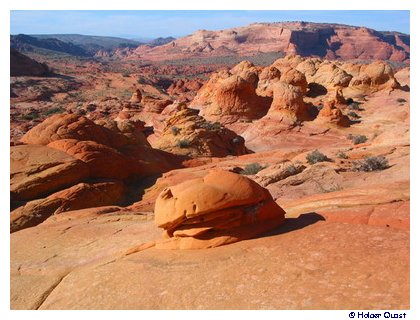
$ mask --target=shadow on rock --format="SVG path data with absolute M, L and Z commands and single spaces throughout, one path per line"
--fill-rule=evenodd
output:
M 262 234 L 259 238 L 272 236 L 290 232 L 304 228 L 315 223 L 319 221 L 325 221 L 325 218 L 320 214 L 313 212 L 302 214 L 296 218 L 286 218 L 284 223 L 282 225 L 275 229 L 266 233 Z

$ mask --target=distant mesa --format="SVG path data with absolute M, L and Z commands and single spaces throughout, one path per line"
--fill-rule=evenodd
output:
M 322 58 L 346 60 L 352 59 L 365 60 L 377 59 L 404 62 L 408 62 L 410 58 L 410 35 L 394 32 L 381 32 L 366 28 L 337 24 L 301 22 L 280 22 L 278 23 L 256 23 L 246 26 L 217 31 L 199 30 L 192 34 L 175 40 L 155 48 L 140 46 L 135 50 L 129 58 L 132 59 L 139 58 L 152 61 L 171 60 L 194 57 L 223 56 L 227 54 L 245 56 L 273 52 L 279 52 L 285 54 L 297 54 L 303 56 L 317 56 Z

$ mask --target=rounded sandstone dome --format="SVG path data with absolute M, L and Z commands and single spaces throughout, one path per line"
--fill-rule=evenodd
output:
M 202 178 L 190 180 L 169 188 L 164 189 L 158 197 L 155 206 L 155 222 L 158 227 L 165 229 L 168 240 L 157 244 L 158 248 L 173 248 L 183 249 L 206 248 L 234 242 L 252 237 L 274 228 L 283 223 L 285 212 L 276 204 L 267 190 L 251 180 L 241 175 L 221 170 L 214 170 Z

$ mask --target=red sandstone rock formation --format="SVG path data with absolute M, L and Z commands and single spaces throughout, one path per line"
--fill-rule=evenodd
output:
M 259 118 L 265 115 L 271 102 L 270 98 L 258 96 L 256 92 L 258 84 L 258 70 L 250 62 L 244 61 L 228 71 L 222 71 L 212 76 L 208 83 L 203 86 L 198 93 L 195 99 L 191 102 L 190 106 L 194 108 L 200 109 L 200 115 L 207 119 L 220 121 L 222 123 L 230 123 L 240 121 L 248 121 Z
M 24 205 L 12 211 L 10 219 L 10 226 L 11 232 L 13 232 L 37 225 L 52 215 L 68 211 L 94 207 L 100 207 L 119 203 L 124 197 L 124 186 L 122 182 L 118 181 L 107 181 L 109 182 L 85 183 L 80 183 L 68 188 L 52 194 L 46 198 L 29 201 Z
M 141 103 L 143 107 L 143 111 L 147 112 L 160 113 L 169 105 L 172 104 L 172 101 L 167 99 L 159 99 L 147 96 L 143 96 Z
M 157 226 L 165 229 L 165 233 L 169 239 L 156 243 L 157 248 L 182 249 L 194 249 L 214 247 L 250 238 L 279 226 L 284 220 L 284 212 L 273 200 L 268 191 L 249 179 L 236 174 L 224 171 L 214 171 L 204 177 L 186 182 L 166 189 L 161 193 L 156 202 L 155 213 L 155 222 Z
M 132 95 L 130 99 L 130 102 L 135 103 L 140 103 L 142 99 L 142 94 L 140 90 L 138 89 L 136 89 L 136 90 Z
M 179 160 L 174 157 L 158 150 L 153 149 L 147 141 L 143 133 L 144 126 L 140 121 L 121 121 L 103 120 L 96 123 L 84 117 L 68 114 L 62 114 L 51 117 L 29 131 L 21 140 L 30 145 L 19 145 L 11 147 L 11 199 L 15 207 L 23 205 L 22 201 L 34 200 L 15 210 L 17 223 L 12 221 L 12 231 L 32 226 L 43 221 L 51 214 L 78 208 L 115 204 L 121 200 L 121 193 L 116 192 L 114 197 L 102 197 L 101 193 L 109 189 L 99 188 L 97 192 L 91 193 L 94 198 L 89 199 L 90 186 L 83 184 L 83 188 L 74 187 L 56 197 L 50 194 L 70 187 L 81 182 L 103 182 L 112 179 L 119 179 L 110 187 L 119 186 L 123 180 L 149 176 L 167 171 L 179 165 Z M 67 196 L 72 199 L 76 194 L 81 200 L 76 205 L 70 199 L 64 200 Z M 68 200 L 69 204 L 63 205 Z
M 281 52 L 287 54 L 298 54 L 302 56 L 317 56 L 329 59 L 351 59 L 370 60 L 375 59 L 401 61 L 408 61 L 410 57 L 409 36 L 404 34 L 396 33 L 383 33 L 367 28 L 342 25 L 300 22 L 282 22 L 280 23 L 256 23 L 243 27 L 215 31 L 199 30 L 191 35 L 174 40 L 167 44 L 158 47 L 140 46 L 129 55 L 129 59 L 141 58 L 143 60 L 168 60 L 195 57 L 223 56 L 234 55 L 250 55 L 259 52 Z
M 244 139 L 232 131 L 224 127 L 219 123 L 215 123 L 207 121 L 202 117 L 197 114 L 198 110 L 188 109 L 183 109 L 170 117 L 165 122 L 165 126 L 161 134 L 154 139 L 153 147 L 176 154 L 192 156 L 193 157 L 201 157 L 205 156 L 212 157 L 224 157 L 228 155 L 239 155 L 246 154 L 247 150 L 244 145 Z
M 61 151 L 38 145 L 20 145 L 11 147 L 10 160 L 10 172 L 11 176 L 10 185 L 11 201 L 22 200 L 29 200 L 34 199 L 70 186 L 81 181 L 89 176 L 89 170 L 86 164 L 81 161 L 74 158 Z
M 320 111 L 315 121 L 316 123 L 320 123 L 328 125 L 330 125 L 330 124 L 342 127 L 348 127 L 350 124 L 350 119 L 342 114 L 341 110 L 336 107 L 335 102 L 336 101 L 330 101 L 325 103 L 323 107 Z

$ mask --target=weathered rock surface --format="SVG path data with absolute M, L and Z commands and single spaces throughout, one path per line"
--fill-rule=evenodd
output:
M 265 115 L 271 103 L 271 97 L 266 97 L 258 96 L 256 92 L 258 84 L 258 69 L 248 61 L 244 61 L 228 71 L 222 71 L 213 75 L 209 81 L 200 89 L 190 106 L 200 110 L 200 115 L 209 120 L 216 121 L 216 119 L 222 123 L 230 123 L 238 121 L 248 121 L 259 118 Z
M 162 134 L 154 138 L 153 147 L 176 154 L 192 156 L 194 157 L 201 156 L 224 157 L 230 155 L 239 155 L 246 154 L 247 150 L 244 145 L 244 139 L 236 134 L 232 131 L 226 128 L 219 123 L 214 123 L 207 121 L 202 117 L 198 115 L 196 110 L 190 109 L 183 109 L 167 119 Z
M 172 104 L 172 101 L 167 99 L 159 99 L 147 96 L 143 96 L 141 103 L 143 106 L 143 110 L 146 112 L 161 113 L 168 105 Z
M 124 135 L 97 124 L 85 117 L 81 117 L 74 114 L 58 114 L 50 117 L 29 131 L 22 137 L 21 141 L 28 144 L 37 144 L 46 145 L 51 142 L 57 140 L 66 139 L 87 140 L 94 141 L 101 144 L 113 147 L 120 147 L 127 144 L 127 139 Z
M 118 204 L 124 199 L 122 182 L 135 181 L 139 185 L 139 179 L 156 175 L 181 165 L 176 156 L 151 148 L 143 133 L 144 127 L 139 121 L 99 121 L 95 123 L 86 118 L 69 114 L 53 116 L 32 129 L 21 140 L 34 144 L 28 145 L 18 145 L 11 147 L 11 199 L 13 206 L 11 221 L 11 230 L 14 231 L 36 225 L 51 215 L 75 209 Z M 109 182 L 110 178 L 118 181 Z M 39 145 L 48 142 L 47 146 Z M 52 134 L 47 137 L 46 132 Z
M 110 208 L 111 213 L 76 211 L 52 217 L 38 226 L 11 234 L 11 309 L 18 309 L 355 309 L 409 309 L 409 232 L 381 227 L 319 221 L 317 215 L 303 215 L 298 218 L 287 219 L 285 224 L 263 237 L 205 250 L 167 250 L 146 249 L 148 243 L 160 238 L 151 221 L 144 221 L 144 216 L 128 215 Z
M 155 209 L 155 222 L 158 227 L 163 228 L 168 239 L 157 243 L 157 248 L 166 249 L 196 249 L 214 247 L 253 237 L 276 227 L 284 222 L 284 212 L 273 200 L 268 191 L 249 179 L 234 173 L 219 170 L 211 172 L 205 177 L 189 181 L 164 189 L 157 199 Z
M 306 120 L 309 118 L 308 111 L 308 107 L 305 103 L 303 99 L 304 93 L 300 87 L 285 83 L 281 82 L 277 82 L 273 87 L 273 101 L 267 114 L 266 118 L 274 118 L 281 121 L 288 121 L 292 123 L 298 121 Z
M 11 163 L 10 172 L 11 179 L 10 184 L 11 200 L 29 200 L 37 198 L 70 186 L 81 181 L 89 176 L 89 169 L 87 165 L 81 161 L 74 158 L 61 151 L 44 146 L 36 145 L 20 145 L 11 147 L 10 159 Z
M 115 181 L 110 182 L 89 183 L 80 183 L 69 188 L 52 194 L 46 198 L 31 201 L 11 212 L 11 232 L 15 232 L 22 229 L 35 226 L 54 214 L 58 214 L 67 211 L 105 206 L 118 204 L 124 198 L 124 186 L 121 182 Z
M 54 141 L 48 144 L 48 147 L 63 151 L 75 158 L 80 160 L 87 164 L 89 168 L 89 176 L 93 178 L 108 178 L 123 179 L 127 178 L 131 175 L 138 173 L 140 169 L 136 167 L 136 162 L 128 158 L 121 153 L 114 149 L 93 141 L 81 141 L 73 139 L 63 139 Z
M 313 24 L 292 23 L 292 30 L 277 24 L 255 25 L 259 32 L 244 33 L 236 27 L 232 33 L 199 31 L 190 44 L 182 43 L 186 38 L 173 41 L 169 53 L 164 46 L 152 50 L 158 59 L 182 56 L 184 65 L 141 63 L 120 59 L 130 51 L 119 50 L 119 59 L 109 59 L 107 66 L 95 60 L 74 62 L 60 59 L 48 61 L 48 65 L 64 74 L 55 78 L 13 77 L 11 85 L 11 200 L 11 308 L 16 309 L 137 309 L 318 309 L 409 309 L 410 151 L 410 107 L 409 68 L 400 69 L 403 63 L 345 61 L 346 57 L 357 56 L 361 59 L 382 58 L 409 62 L 409 38 L 393 33 L 382 36 L 367 29 L 335 26 L 313 30 Z M 233 66 L 211 64 L 219 54 L 229 58 L 242 51 L 255 60 L 278 57 L 283 45 L 290 54 L 265 67 L 245 61 Z M 329 158 L 310 163 L 306 156 L 316 148 Z M 190 104 L 204 79 L 217 70 Z M 329 49 L 311 45 L 321 39 Z M 150 50 L 143 47 L 137 50 L 147 58 Z M 62 113 L 54 118 L 41 123 L 49 114 Z M 313 57 L 314 50 L 331 61 Z M 204 55 L 207 65 L 195 64 Z M 358 144 L 349 136 L 365 138 Z M 153 224 L 155 217 L 165 231 Z M 195 59 L 194 65 L 187 64 L 189 56 Z M 228 48 L 231 39 L 237 44 Z M 153 149 L 159 142 L 161 150 Z
M 349 127 L 350 125 L 350 120 L 347 116 L 343 115 L 342 111 L 338 108 L 337 107 L 335 101 L 333 100 L 334 101 L 329 101 L 325 103 L 323 107 L 318 114 L 315 122 L 328 125 L 334 125 L 342 127 Z
M 394 73 L 392 67 L 388 64 L 384 62 L 378 61 L 373 62 L 373 63 L 365 65 L 361 65 L 360 67 L 358 76 L 353 77 L 348 86 L 355 87 L 362 86 L 373 87 L 377 87 L 380 89 L 386 89 L 390 90 L 395 89 L 400 87 L 400 85 L 396 79 L 395 80 Z
M 142 94 L 140 90 L 138 89 L 136 89 L 136 90 L 132 95 L 130 99 L 130 102 L 136 103 L 140 103 L 142 99 Z

